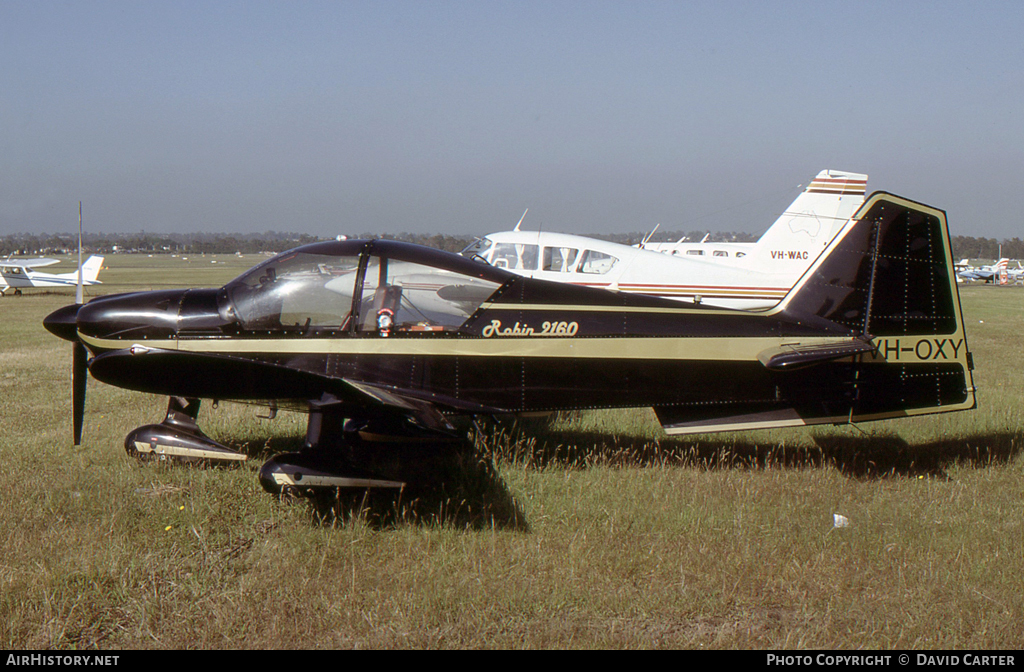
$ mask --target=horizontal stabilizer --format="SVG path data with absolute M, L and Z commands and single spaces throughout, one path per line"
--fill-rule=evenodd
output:
M 869 341 L 859 338 L 839 342 L 810 345 L 788 344 L 759 353 L 758 358 L 761 363 L 770 370 L 783 371 L 791 370 L 819 363 L 873 352 L 876 348 Z

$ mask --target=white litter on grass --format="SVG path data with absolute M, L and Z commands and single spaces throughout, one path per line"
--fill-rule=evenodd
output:
M 848 527 L 850 523 L 848 518 L 840 514 L 835 513 L 837 514 L 833 514 L 834 523 L 833 526 L 835 528 L 841 528 Z

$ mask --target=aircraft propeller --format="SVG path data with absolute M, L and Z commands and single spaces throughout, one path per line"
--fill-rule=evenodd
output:
M 88 351 L 78 337 L 77 328 L 77 314 L 84 304 L 76 303 L 62 307 L 49 315 L 43 320 L 44 327 L 53 334 L 65 340 L 71 341 L 73 349 L 72 390 L 74 436 L 75 446 L 81 445 L 86 389 L 86 383 L 88 376 Z
M 81 439 L 84 420 L 84 409 L 88 371 L 87 365 L 88 355 L 86 348 L 77 337 L 77 333 L 73 345 L 72 395 L 73 399 L 73 423 L 74 443 L 76 447 L 81 445 Z M 83 287 L 82 254 L 82 205 L 80 200 L 80 218 L 78 253 L 78 268 L 76 292 L 76 308 L 84 304 Z
M 87 366 L 88 354 L 84 345 L 77 340 L 73 345 L 73 362 L 72 381 L 74 446 L 81 446 L 81 441 L 84 418 L 84 409 L 88 371 Z

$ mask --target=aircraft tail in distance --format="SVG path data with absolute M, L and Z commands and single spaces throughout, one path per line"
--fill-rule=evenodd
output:
M 98 284 L 103 284 L 98 281 L 98 276 L 105 258 L 98 255 L 92 255 L 81 265 L 83 284 L 87 285 Z M 58 275 L 62 279 L 77 282 L 78 274 L 78 270 Z
M 83 282 L 94 283 L 98 282 L 98 275 L 104 260 L 104 256 L 92 255 L 82 265 Z

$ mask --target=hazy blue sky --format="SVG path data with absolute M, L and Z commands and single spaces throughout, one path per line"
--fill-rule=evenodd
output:
M 1024 13 L 1023 2 L 759 2 L 439 1 L 94 1 L 0 0 L 0 233 L 74 230 L 80 200 L 91 231 L 296 231 L 317 234 L 380 232 L 483 233 L 512 227 L 528 206 L 527 226 L 578 233 L 670 229 L 763 231 L 817 171 L 827 168 L 869 173 L 869 190 L 886 190 L 948 210 L 952 234 L 1024 238 Z

